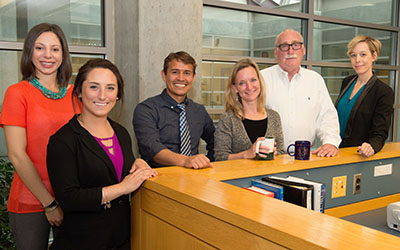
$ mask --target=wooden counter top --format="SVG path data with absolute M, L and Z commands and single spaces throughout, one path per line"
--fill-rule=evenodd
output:
M 253 160 L 245 160 L 247 159 L 213 162 L 214 168 L 210 168 L 197 170 L 189 169 L 181 167 L 170 167 L 158 168 L 157 170 L 160 175 L 202 175 L 217 180 L 225 180 L 270 174 L 308 169 L 348 164 L 367 161 L 371 161 L 384 159 L 400 157 L 400 143 L 387 143 L 379 153 L 368 158 L 362 156 L 357 153 L 357 148 L 353 147 L 340 149 L 337 156 L 329 158 L 319 157 L 315 155 L 311 155 L 309 161 L 294 160 L 294 157 L 287 155 L 282 155 L 276 156 L 276 159 L 271 161 Z
M 214 162 L 214 168 L 198 170 L 187 169 L 180 167 L 169 167 L 157 169 L 159 176 L 145 182 L 141 190 L 141 196 L 132 204 L 141 207 L 142 211 L 175 228 L 186 237 L 190 235 L 201 242 L 205 242 L 204 249 L 224 248 L 229 249 L 400 249 L 400 238 L 324 214 L 316 212 L 282 201 L 260 195 L 220 181 L 230 179 L 240 178 L 321 167 L 400 157 L 400 143 L 390 143 L 385 145 L 382 151 L 370 158 L 365 158 L 358 155 L 355 148 L 340 149 L 339 155 L 331 158 L 323 158 L 312 156 L 310 161 L 297 161 L 286 155 L 278 156 L 272 161 L 241 160 Z M 133 215 L 135 223 L 132 231 L 137 233 L 133 237 L 134 249 L 146 249 L 145 244 L 139 242 L 147 237 L 139 224 L 144 223 L 147 228 L 151 228 L 147 219 L 139 218 L 140 212 L 136 211 Z

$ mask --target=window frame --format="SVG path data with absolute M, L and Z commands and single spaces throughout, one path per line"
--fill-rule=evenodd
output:
M 85 54 L 102 55 L 106 58 L 110 60 L 114 60 L 113 37 L 113 19 L 114 5 L 114 1 L 110 1 L 100 0 L 102 8 L 101 13 L 102 17 L 103 35 L 104 46 L 98 47 L 100 46 L 83 46 L 69 45 L 69 50 L 71 54 Z M 0 41 L 0 50 L 22 51 L 23 47 L 23 42 Z
M 393 32 L 397 33 L 397 37 L 391 38 L 397 40 L 392 51 L 391 59 L 392 65 L 374 65 L 374 69 L 394 71 L 394 81 L 390 84 L 394 91 L 395 97 L 394 110 L 392 124 L 391 141 L 397 141 L 398 136 L 400 140 L 400 129 L 399 125 L 400 111 L 399 95 L 400 87 L 400 28 L 399 24 L 400 4 L 398 1 L 393 1 L 393 8 L 394 26 L 389 25 L 377 24 L 318 15 L 314 13 L 314 0 L 304 0 L 303 3 L 304 12 L 296 12 L 285 10 L 248 5 L 237 3 L 226 2 L 217 0 L 203 0 L 203 6 L 212 7 L 263 14 L 292 18 L 302 20 L 303 35 L 306 48 L 306 55 L 302 63 L 303 66 L 309 69 L 316 67 L 351 68 L 351 62 L 333 62 L 313 60 L 312 53 L 314 29 L 314 23 L 317 22 L 327 23 L 365 28 Z M 202 61 L 219 62 L 231 62 L 235 63 L 246 56 L 235 56 L 202 54 Z M 276 58 L 269 58 L 251 57 L 257 64 L 277 64 Z M 212 109 L 207 109 L 210 114 L 215 114 L 222 111 L 219 109 Z

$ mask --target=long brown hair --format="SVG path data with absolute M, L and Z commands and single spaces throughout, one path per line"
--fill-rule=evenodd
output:
M 23 80 L 31 81 L 35 76 L 36 71 L 35 67 L 32 62 L 32 56 L 34 48 L 35 43 L 38 37 L 43 33 L 47 32 L 51 32 L 55 34 L 58 38 L 62 47 L 63 59 L 62 63 L 57 70 L 57 82 L 59 87 L 66 87 L 68 84 L 72 74 L 72 67 L 69 52 L 67 41 L 64 34 L 62 30 L 58 25 L 54 24 L 45 23 L 41 23 L 31 28 L 26 37 L 24 43 L 22 55 L 20 64 L 21 72 Z

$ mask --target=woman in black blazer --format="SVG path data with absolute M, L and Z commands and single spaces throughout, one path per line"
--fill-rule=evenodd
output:
M 55 236 L 54 242 L 51 249 L 130 249 L 130 205 L 129 194 L 138 188 L 144 180 L 156 175 L 155 170 L 151 169 L 144 160 L 134 158 L 131 148 L 130 136 L 125 128 L 107 117 L 117 100 L 123 100 L 123 80 L 116 66 L 104 59 L 92 59 L 81 67 L 77 76 L 72 95 L 77 97 L 80 101 L 82 113 L 74 117 L 50 138 L 47 150 L 47 156 L 48 172 L 55 196 L 64 213 L 64 219 Z
M 338 112 L 342 142 L 339 147 L 345 147 L 358 146 L 358 150 L 360 154 L 368 157 L 380 151 L 384 144 L 388 136 L 393 111 L 394 95 L 393 90 L 387 85 L 378 79 L 372 70 L 373 62 L 377 60 L 381 46 L 380 40 L 367 36 L 360 35 L 353 38 L 348 45 L 348 53 L 353 68 L 357 74 L 352 76 L 347 77 L 343 80 L 340 93 L 336 103 L 336 107 Z

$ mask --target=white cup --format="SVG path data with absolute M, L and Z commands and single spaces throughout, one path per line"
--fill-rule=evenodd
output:
M 274 148 L 275 141 L 274 138 L 269 137 L 263 140 L 257 141 L 256 147 L 256 151 L 257 155 L 259 153 L 259 149 L 261 144 L 264 146 L 268 147 L 270 151 L 267 153 L 272 153 Z

